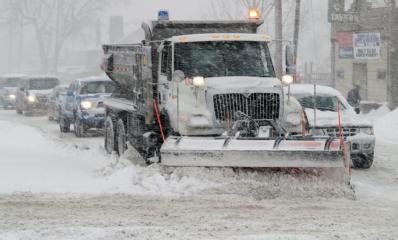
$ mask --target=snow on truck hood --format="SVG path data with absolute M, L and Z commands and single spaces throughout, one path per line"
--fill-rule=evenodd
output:
M 102 93 L 100 94 L 91 94 L 83 95 L 79 95 L 80 100 L 84 100 L 97 101 L 103 101 L 111 96 L 111 94 L 109 93 Z
M 52 93 L 53 89 L 48 89 L 44 90 L 29 90 L 29 93 L 32 95 L 39 96 L 50 95 Z
M 231 77 L 214 77 L 206 78 L 206 86 L 210 88 L 221 89 L 243 89 L 241 88 L 248 89 L 266 88 L 281 87 L 281 82 L 277 78 L 271 77 Z
M 365 120 L 361 116 L 350 110 L 346 110 L 341 112 L 341 125 L 344 127 L 372 127 L 371 123 Z M 338 120 L 338 112 L 316 110 L 316 127 L 337 127 L 339 123 Z M 314 109 L 305 108 L 305 111 L 311 128 L 314 124 Z

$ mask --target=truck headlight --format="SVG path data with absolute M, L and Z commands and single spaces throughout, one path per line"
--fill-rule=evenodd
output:
M 82 101 L 84 102 L 80 102 L 82 103 L 80 104 L 82 108 L 87 110 L 88 109 L 92 108 L 93 104 L 92 102 L 88 101 Z
M 12 94 L 10 94 L 9 97 L 11 100 L 15 100 L 16 99 L 16 95 Z
M 373 135 L 374 133 L 373 128 L 369 127 L 365 128 L 360 128 L 360 131 L 358 132 L 363 133 L 369 135 Z
M 196 76 L 198 77 L 193 77 L 193 82 L 192 82 L 194 86 L 199 87 L 204 85 L 205 84 L 205 80 L 204 77 Z
M 31 95 L 29 96 L 28 97 L 28 101 L 32 103 L 36 101 L 36 97 Z
M 291 75 L 284 75 L 282 78 L 282 80 L 283 84 L 287 85 L 291 85 L 289 84 L 293 83 L 293 76 Z

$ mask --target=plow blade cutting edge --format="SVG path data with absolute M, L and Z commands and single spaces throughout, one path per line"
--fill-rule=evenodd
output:
M 350 161 L 349 144 L 345 143 L 344 151 L 340 148 L 340 144 L 338 140 L 323 139 L 317 140 L 262 140 L 254 139 L 250 140 L 242 139 L 226 139 L 191 137 L 184 137 L 180 138 L 168 138 L 161 149 L 162 165 L 178 167 L 231 167 L 254 168 L 340 168 L 348 170 Z

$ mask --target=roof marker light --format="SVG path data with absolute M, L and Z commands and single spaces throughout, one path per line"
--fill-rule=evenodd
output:
M 158 20 L 161 21 L 168 21 L 169 19 L 169 14 L 168 10 L 159 10 L 158 15 Z
M 259 20 L 260 18 L 260 12 L 259 10 L 255 8 L 251 8 L 250 10 L 249 8 L 249 19 L 252 20 Z

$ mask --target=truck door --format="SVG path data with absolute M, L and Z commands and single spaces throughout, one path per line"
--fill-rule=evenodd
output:
M 77 93 L 76 88 L 77 90 L 77 85 L 76 83 L 72 83 L 69 88 L 67 92 L 67 94 L 65 102 L 65 112 L 68 117 L 72 117 L 73 115 L 73 110 L 75 99 Z
M 158 101 L 162 108 L 166 106 L 164 105 L 169 102 L 170 99 L 172 94 L 170 90 L 171 90 L 172 72 L 172 46 L 169 42 L 165 42 L 163 49 L 161 50 L 160 57 L 160 67 L 159 82 Z

